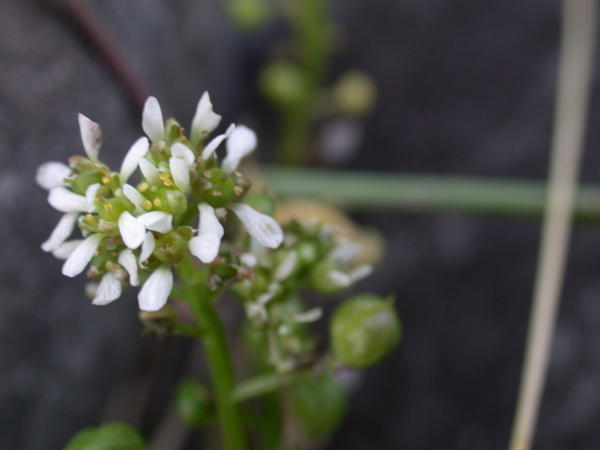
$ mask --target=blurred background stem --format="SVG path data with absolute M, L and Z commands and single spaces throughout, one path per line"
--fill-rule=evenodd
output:
M 592 68 L 596 13 L 595 0 L 562 0 L 562 22 L 557 85 L 557 97 L 551 151 L 547 205 L 545 209 L 538 263 L 533 296 L 533 304 L 528 332 L 524 363 L 510 445 L 510 450 L 526 450 L 532 447 L 545 380 L 556 318 L 564 278 L 578 174 L 581 159 Z
M 356 210 L 404 210 L 422 212 L 451 212 L 512 218 L 539 218 L 543 215 L 546 190 L 545 183 L 515 179 L 497 178 L 375 173 L 355 171 L 312 169 L 270 168 L 265 171 L 268 188 L 281 197 L 302 197 L 323 200 L 345 208 Z M 579 186 L 574 207 L 574 217 L 578 223 L 600 224 L 600 185 Z

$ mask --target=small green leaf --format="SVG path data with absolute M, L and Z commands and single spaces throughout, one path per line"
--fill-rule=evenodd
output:
M 128 425 L 116 422 L 111 422 L 98 427 L 85 429 L 76 434 L 67 445 L 64 450 L 144 450 L 147 448 L 142 439 L 136 431 Z

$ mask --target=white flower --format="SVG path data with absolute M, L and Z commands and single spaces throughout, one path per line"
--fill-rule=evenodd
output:
M 124 249 L 119 255 L 118 259 L 118 263 L 126 270 L 129 276 L 129 281 L 132 286 L 136 286 L 139 284 L 138 273 L 138 269 L 137 262 L 132 250 L 128 249 Z
M 208 92 L 204 92 L 197 105 L 196 111 L 191 124 L 191 131 L 190 142 L 195 145 L 205 136 L 214 130 L 219 124 L 222 117 L 214 112 Z
M 143 243 L 146 237 L 146 231 L 149 230 L 164 233 L 169 232 L 172 228 L 172 215 L 161 211 L 152 211 L 136 217 L 126 211 L 119 216 L 118 224 L 120 233 L 125 245 L 131 249 L 136 249 Z
M 56 250 L 72 233 L 76 223 L 78 215 L 78 212 L 70 212 L 63 215 L 52 232 L 50 236 L 41 246 L 44 251 L 49 252 Z
M 221 239 L 224 233 L 224 229 L 215 214 L 214 208 L 207 204 L 198 204 L 199 214 L 199 226 L 198 235 L 190 240 L 188 245 L 191 253 L 205 263 L 211 263 L 218 255 Z
M 160 105 L 157 99 L 151 96 L 146 100 L 143 111 L 142 118 L 142 127 L 144 131 L 149 138 L 153 142 L 164 140 L 165 133 L 162 113 Z
M 160 177 L 159 179 L 160 172 L 151 162 L 144 158 L 140 160 L 139 165 L 141 171 L 144 177 L 148 182 L 152 184 L 156 184 L 160 183 Z
M 125 184 L 122 188 L 124 194 L 127 199 L 135 205 L 137 209 L 143 211 L 143 205 L 146 199 L 136 188 L 129 184 Z
M 125 183 L 138 166 L 140 162 L 146 155 L 149 149 L 149 143 L 147 137 L 140 137 L 130 148 L 124 158 L 120 170 L 120 176 L 122 183 Z
M 80 243 L 70 255 L 65 262 L 62 268 L 63 275 L 70 277 L 75 277 L 81 273 L 92 259 L 102 239 L 102 235 L 98 233 L 89 236 Z
M 234 204 L 231 208 L 244 225 L 249 234 L 260 244 L 269 248 L 276 248 L 283 242 L 283 232 L 280 226 L 275 219 L 265 214 L 260 213 L 249 206 L 244 204 Z
M 274 280 L 284 280 L 288 278 L 293 272 L 296 266 L 298 258 L 298 255 L 296 251 L 291 251 L 278 266 L 275 270 L 274 275 Z
M 173 275 L 170 268 L 167 266 L 161 266 L 154 271 L 143 285 L 138 295 L 139 307 L 141 310 L 148 311 L 156 311 L 162 308 L 167 301 L 172 289 L 173 283 Z
M 64 181 L 71 173 L 71 169 L 66 165 L 60 162 L 49 161 L 39 166 L 36 173 L 36 181 L 39 186 L 46 190 L 61 186 L 65 186 L 68 184 Z
M 329 279 L 340 287 L 345 288 L 357 282 L 366 277 L 372 273 L 372 265 L 366 264 L 358 267 L 349 272 L 345 272 L 338 270 L 331 270 L 328 274 Z
M 92 302 L 95 305 L 106 305 L 119 298 L 121 294 L 122 289 L 120 280 L 112 273 L 108 272 L 102 277 L 101 281 L 96 290 L 95 296 Z
M 153 233 L 149 231 L 146 234 L 143 241 L 140 255 L 139 259 L 140 263 L 144 263 L 153 253 L 156 245 L 156 242 Z
M 204 161 L 209 158 L 223 141 L 224 140 L 230 137 L 233 132 L 235 128 L 235 124 L 231 124 L 228 128 L 225 133 L 217 136 L 212 139 L 204 148 L 201 156 Z
M 320 319 L 322 315 L 322 309 L 317 307 L 308 310 L 302 313 L 293 314 L 292 319 L 293 321 L 299 323 L 307 323 L 314 322 Z
M 97 160 L 102 141 L 102 132 L 99 124 L 91 120 L 82 114 L 78 114 L 78 120 L 83 147 L 86 153 L 91 160 Z
M 62 243 L 51 252 L 57 259 L 66 260 L 73 252 L 79 245 L 84 239 L 76 239 L 72 240 L 66 241 Z
M 257 137 L 253 130 L 243 125 L 237 125 L 227 140 L 227 154 L 222 163 L 222 168 L 227 172 L 232 172 L 236 170 L 241 160 L 255 149 L 257 144 Z
M 142 245 L 145 236 L 146 228 L 140 221 L 129 212 L 125 211 L 119 216 L 118 225 L 121 236 L 125 245 L 131 249 L 135 249 Z
M 195 155 L 188 147 L 180 143 L 175 143 L 171 149 L 171 157 L 169 161 L 170 171 L 174 182 L 179 189 L 184 192 L 188 190 L 190 182 L 190 171 L 195 165 Z
M 50 205 L 59 211 L 67 213 L 72 212 L 91 212 L 95 211 L 95 196 L 100 185 L 96 183 L 88 187 L 85 196 L 77 194 L 61 186 L 50 189 L 48 197 L 48 201 Z

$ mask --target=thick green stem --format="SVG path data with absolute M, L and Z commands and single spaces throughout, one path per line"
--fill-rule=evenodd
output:
M 241 416 L 237 405 L 232 399 L 235 388 L 235 380 L 229 351 L 222 322 L 212 303 L 214 295 L 205 289 L 196 289 L 198 294 L 192 303 L 195 317 L 202 331 L 202 341 L 212 381 L 214 395 L 224 448 L 228 450 L 247 450 L 246 438 Z

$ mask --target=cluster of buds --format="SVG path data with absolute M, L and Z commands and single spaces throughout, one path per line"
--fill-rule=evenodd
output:
M 371 265 L 365 264 L 356 266 L 354 262 L 358 254 L 358 246 L 346 241 L 340 242 L 333 229 L 317 221 L 306 224 L 291 221 L 283 225 L 285 237 L 281 246 L 275 250 L 268 252 L 254 241 L 248 243 L 247 252 L 240 255 L 240 262 L 248 269 L 248 275 L 232 285 L 232 289 L 244 302 L 245 308 L 252 327 L 260 335 L 267 331 L 265 344 L 268 349 L 267 356 L 269 362 L 282 371 L 292 370 L 309 358 L 314 346 L 312 337 L 307 333 L 306 324 L 316 321 L 323 315 L 319 307 L 307 309 L 298 298 L 298 292 L 306 288 L 323 293 L 338 293 L 371 273 Z
M 160 105 L 154 97 L 148 98 L 143 109 L 142 127 L 146 135 L 135 142 L 124 157 L 119 172 L 115 172 L 98 159 L 102 138 L 100 125 L 79 114 L 79 124 L 83 146 L 88 157 L 73 156 L 67 165 L 57 162 L 48 162 L 39 167 L 36 178 L 39 185 L 49 191 L 48 200 L 51 206 L 64 214 L 49 237 L 42 245 L 42 249 L 65 261 L 61 272 L 73 278 L 90 266 L 87 276 L 98 281 L 92 304 L 105 305 L 120 297 L 124 281 L 135 287 L 143 283 L 138 296 L 140 310 L 155 311 L 165 306 L 173 286 L 173 269 L 190 254 L 208 265 L 218 257 L 224 229 L 221 223 L 230 212 L 237 216 L 255 242 L 262 247 L 277 248 L 283 240 L 283 231 L 274 219 L 242 202 L 251 184 L 237 169 L 241 160 L 255 149 L 257 142 L 255 132 L 242 125 L 230 125 L 224 133 L 205 143 L 206 137 L 220 124 L 221 116 L 214 112 L 208 94 L 204 93 L 199 102 L 190 129 L 190 137 L 185 137 L 183 129 L 173 118 L 164 123 Z M 227 153 L 219 165 L 216 150 L 225 142 Z M 69 240 L 76 226 L 81 230 L 82 239 Z M 141 175 L 139 183 L 131 184 L 130 179 L 138 169 Z M 199 219 L 198 229 L 191 227 L 188 222 L 198 214 Z

